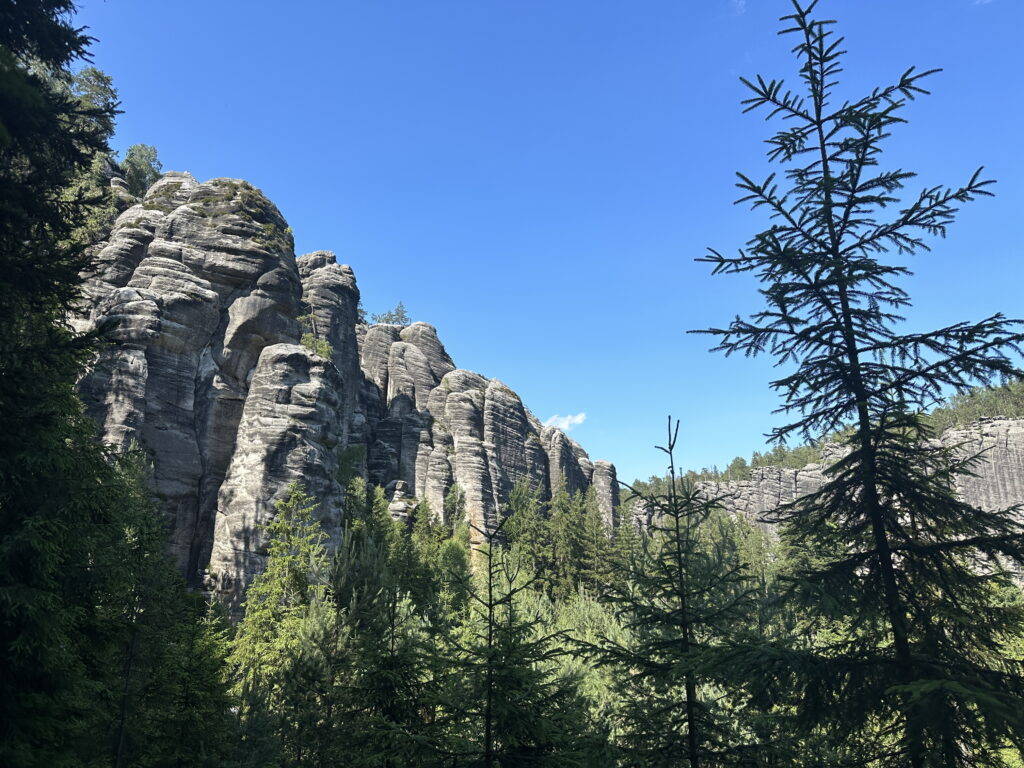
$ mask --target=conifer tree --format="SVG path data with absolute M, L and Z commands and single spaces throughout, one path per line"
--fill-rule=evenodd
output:
M 466 509 L 465 494 L 458 483 L 454 483 L 445 495 L 443 507 L 443 521 L 448 525 L 454 528 L 466 521 Z
M 468 588 L 471 578 L 471 552 L 468 525 L 462 524 L 454 529 L 451 536 L 441 543 L 438 554 L 439 574 L 438 624 L 446 627 L 459 624 L 464 619 L 469 603 L 469 593 Z
M 579 584 L 581 564 L 584 552 L 584 535 L 581 524 L 585 515 L 584 496 L 580 493 L 570 494 L 562 484 L 554 490 L 548 507 L 547 532 L 548 542 L 545 548 L 550 551 L 550 574 L 549 579 L 552 598 L 565 599 L 576 592 Z
M 151 185 L 159 179 L 162 165 L 157 156 L 157 149 L 151 145 L 138 144 L 128 147 L 121 165 L 129 192 L 137 197 L 143 197 Z
M 0 248 L 0 667 L 0 764 L 15 766 L 70 764 L 102 729 L 95 706 L 98 694 L 107 695 L 101 658 L 112 639 L 95 607 L 109 598 L 109 589 L 121 576 L 91 566 L 120 546 L 117 497 L 120 480 L 111 460 L 94 441 L 95 426 L 84 417 L 73 388 L 88 355 L 89 342 L 75 337 L 64 319 L 77 294 L 80 270 L 88 264 L 83 242 L 73 236 L 86 221 L 94 201 L 85 193 L 68 195 L 68 189 L 99 152 L 106 152 L 113 103 L 90 110 L 65 90 L 52 88 L 52 79 L 70 82 L 70 65 L 86 56 L 89 38 L 71 22 L 72 3 L 66 0 L 44 2 L 7 4 L 0 27 Z
M 899 313 L 911 303 L 898 281 L 909 273 L 905 266 L 882 260 L 890 251 L 902 256 L 928 250 L 926 236 L 944 236 L 960 205 L 991 192 L 979 169 L 961 188 L 928 187 L 904 203 L 898 193 L 915 174 L 878 168 L 881 146 L 931 72 L 906 71 L 896 82 L 855 100 L 840 100 L 837 93 L 842 41 L 831 30 L 832 22 L 812 19 L 814 4 L 795 3 L 782 34 L 794 36 L 802 92 L 790 91 L 778 80 L 743 81 L 751 92 L 745 110 L 763 109 L 786 123 L 769 141 L 768 159 L 785 166 L 784 181 L 773 174 L 761 183 L 740 174 L 741 201 L 769 213 L 772 223 L 733 258 L 712 251 L 707 258 L 716 273 L 752 273 L 761 280 L 765 309 L 713 332 L 724 353 L 769 354 L 793 370 L 773 383 L 794 419 L 771 433 L 776 442 L 795 434 L 809 440 L 849 427 L 842 437 L 849 453 L 827 470 L 827 482 L 819 492 L 780 509 L 775 516 L 792 546 L 814 553 L 796 575 L 789 597 L 804 615 L 845 631 L 819 634 L 818 646 L 799 654 L 778 647 L 750 660 L 750 670 L 769 669 L 778 676 L 771 684 L 785 690 L 792 684 L 804 732 L 825 727 L 847 749 L 865 732 L 872 765 L 942 766 L 999 765 L 996 751 L 1005 744 L 1024 745 L 1024 681 L 1020 665 L 1000 650 L 1024 625 L 1020 605 L 995 599 L 1002 590 L 1011 588 L 1008 567 L 1024 563 L 1024 540 L 1019 515 L 970 507 L 955 496 L 956 479 L 971 470 L 972 460 L 937 446 L 922 411 L 952 391 L 1018 373 L 1009 355 L 1019 352 L 1021 324 L 998 315 L 922 333 L 902 332 Z
M 433 649 L 426 614 L 431 605 L 417 605 L 403 586 L 405 576 L 392 570 L 385 545 L 364 537 L 355 539 L 350 547 L 343 548 L 336 559 L 332 581 L 334 597 L 349 638 L 349 649 L 345 672 L 341 729 L 347 734 L 348 749 L 346 763 L 355 766 L 385 766 L 392 768 L 433 765 L 435 756 L 428 734 L 426 714 L 436 700 L 433 687 L 436 676 L 435 666 L 444 664 Z
M 544 514 L 544 505 L 540 497 L 540 489 L 532 489 L 526 479 L 517 483 L 510 492 L 506 515 L 507 519 L 503 526 L 510 553 L 528 565 L 536 577 L 538 588 L 550 593 L 550 582 L 554 575 L 553 567 L 550 525 Z
M 150 699 L 160 705 L 147 719 L 149 728 L 149 751 L 154 757 L 153 764 L 177 768 L 199 765 L 219 766 L 228 764 L 237 734 L 230 711 L 236 702 L 230 693 L 228 658 L 230 651 L 230 624 L 217 606 L 207 604 L 195 594 L 182 594 L 174 622 L 166 632 L 174 641 L 164 667 L 158 670 Z
M 719 507 L 717 499 L 706 497 L 691 479 L 677 477 L 673 456 L 679 428 L 670 421 L 666 452 L 670 461 L 665 494 L 644 494 L 640 497 L 656 513 L 648 536 L 642 539 L 634 557 L 618 564 L 626 577 L 612 581 L 606 599 L 619 616 L 624 633 L 620 638 L 609 638 L 590 647 L 599 663 L 617 668 L 623 689 L 625 732 L 621 741 L 628 764 L 651 766 L 714 766 L 734 764 L 746 750 L 743 735 L 713 686 L 725 675 L 716 666 L 715 651 L 747 620 L 750 592 L 745 571 L 731 542 L 707 537 L 702 529 Z
M 595 594 L 599 593 L 604 587 L 609 577 L 610 558 L 612 551 L 612 531 L 608 525 L 603 512 L 598 505 L 594 488 L 590 487 L 582 497 L 583 516 L 579 522 L 580 538 L 579 565 L 577 579 L 578 587 Z
M 534 591 L 535 575 L 528 573 L 523 561 L 511 555 L 499 545 L 504 521 L 491 531 L 476 529 L 485 542 L 478 552 L 479 576 L 468 590 L 472 609 L 462 635 L 452 640 L 461 657 L 457 663 L 461 670 L 447 694 L 445 707 L 451 735 L 448 751 L 451 766 L 479 766 L 483 768 L 577 765 L 594 745 L 586 727 L 585 708 L 571 681 L 558 678 L 551 664 L 567 652 L 561 632 L 536 631 L 525 601 Z
M 289 740 L 288 723 L 283 720 L 281 702 L 288 699 L 285 674 L 294 655 L 300 628 L 310 605 L 323 599 L 328 561 L 325 543 L 326 537 L 313 515 L 318 503 L 297 483 L 292 483 L 286 497 L 276 503 L 274 519 L 266 526 L 267 558 L 265 570 L 254 579 L 246 594 L 245 615 L 238 627 L 233 643 L 231 661 L 236 670 L 236 694 L 240 700 L 238 713 L 241 732 L 239 751 L 245 765 L 272 765 Z
M 411 556 L 410 571 L 408 578 L 410 584 L 409 593 L 415 604 L 431 615 L 436 615 L 437 605 L 443 574 L 440 560 L 442 543 L 452 534 L 448 528 L 435 519 L 429 503 L 421 499 L 414 510 L 412 528 L 409 535 L 409 548 Z

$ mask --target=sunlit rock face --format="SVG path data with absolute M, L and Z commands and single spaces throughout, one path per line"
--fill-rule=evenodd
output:
M 107 240 L 95 248 L 95 269 L 86 277 L 74 326 L 80 330 L 100 330 L 106 342 L 79 390 L 105 441 L 124 449 L 137 444 L 151 456 L 153 489 L 166 516 L 172 554 L 191 585 L 215 592 L 237 610 L 248 582 L 263 568 L 266 544 L 262 531 L 291 482 L 301 482 L 320 502 L 319 514 L 329 534 L 335 535 L 344 518 L 340 465 L 390 490 L 396 516 L 406 516 L 418 500 L 427 499 L 434 515 L 443 515 L 445 497 L 457 482 L 464 492 L 468 520 L 481 530 L 492 528 L 504 513 L 511 488 L 524 481 L 548 497 L 560 483 L 573 492 L 593 488 L 607 518 L 618 502 L 614 465 L 591 461 L 581 447 L 556 428 L 542 426 L 512 391 L 499 381 L 456 368 L 431 325 L 360 325 L 359 292 L 353 271 L 325 250 L 295 258 L 291 230 L 277 209 L 259 190 L 241 180 L 217 179 L 201 183 L 186 173 L 167 173 L 117 218 Z M 299 343 L 308 332 L 327 345 L 314 350 Z
M 1011 510 L 1019 505 L 1023 508 L 1015 514 L 1024 515 L 1024 420 L 985 418 L 964 427 L 945 431 L 940 438 L 941 444 L 962 456 L 977 456 L 971 475 L 958 476 L 957 490 L 961 498 L 972 505 L 987 511 Z M 842 449 L 837 445 L 826 445 L 822 464 L 811 464 L 801 469 L 763 467 L 751 469 L 751 479 L 731 482 L 699 482 L 698 486 L 706 497 L 720 499 L 724 508 L 755 522 L 763 523 L 764 516 L 782 505 L 819 490 L 824 482 L 823 466 L 839 458 Z M 650 525 L 656 512 L 648 506 L 634 501 L 630 506 L 629 516 L 634 525 L 642 529 Z
M 167 516 L 173 554 L 180 567 L 193 578 L 209 562 L 221 485 L 234 456 L 237 431 L 251 380 L 264 347 L 299 340 L 297 317 L 301 290 L 286 223 L 272 203 L 246 183 L 220 178 L 201 184 L 187 174 L 166 174 L 147 193 L 143 199 L 119 215 L 108 242 L 99 249 L 96 273 L 86 282 L 79 326 L 104 328 L 109 342 L 81 384 L 82 395 L 105 440 L 125 448 L 134 441 L 150 452 L 153 462 L 152 486 Z

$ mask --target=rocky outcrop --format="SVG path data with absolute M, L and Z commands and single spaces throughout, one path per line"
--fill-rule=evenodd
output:
M 958 477 L 958 492 L 965 501 L 987 511 L 1005 510 L 1024 504 L 1024 421 L 1004 418 L 985 418 L 961 428 L 948 430 L 941 435 L 941 444 L 965 456 L 978 456 L 972 475 Z M 725 508 L 752 521 L 762 523 L 765 515 L 779 507 L 818 490 L 824 482 L 823 467 L 839 458 L 840 450 L 837 445 L 826 445 L 823 451 L 823 463 L 809 465 L 801 469 L 763 467 L 751 469 L 751 479 L 731 482 L 701 482 L 699 486 L 707 498 L 719 498 Z M 653 511 L 635 500 L 630 505 L 630 516 L 637 527 L 646 528 L 651 522 Z
M 329 532 L 336 531 L 344 516 L 338 470 L 342 463 L 389 490 L 392 514 L 405 520 L 420 499 L 428 501 L 435 515 L 443 515 L 445 497 L 457 482 L 465 496 L 467 517 L 482 531 L 497 524 L 512 487 L 524 481 L 547 497 L 562 483 L 572 492 L 593 488 L 607 518 L 618 501 L 614 467 L 606 462 L 592 463 L 581 447 L 556 428 L 543 427 L 506 385 L 455 367 L 431 325 L 360 325 L 359 292 L 353 271 L 324 250 L 295 259 L 290 228 L 272 202 L 245 181 L 218 178 L 201 184 L 188 174 L 168 172 L 139 200 L 133 200 L 117 177 L 110 179 L 124 207 L 107 240 L 95 249 L 95 270 L 86 278 L 74 325 L 80 330 L 100 330 L 108 342 L 80 384 L 81 394 L 105 441 L 124 448 L 136 442 L 152 455 L 152 485 L 166 516 L 174 557 L 192 585 L 211 589 L 237 610 L 246 584 L 262 568 L 266 549 L 262 531 L 292 481 L 300 481 L 320 502 L 319 514 Z
M 337 450 L 343 434 L 340 394 L 344 391 L 340 373 L 331 362 L 298 345 L 278 344 L 264 348 L 251 379 L 235 441 L 231 462 L 218 494 L 218 507 L 209 570 L 216 582 L 213 587 L 234 610 L 240 606 L 247 575 L 263 570 L 265 542 L 261 526 L 271 519 L 275 502 L 287 496 L 289 485 L 297 481 L 320 502 L 320 519 L 328 535 L 334 534 L 340 523 L 343 491 L 337 479 Z
M 371 326 L 362 335 L 360 345 L 364 377 L 362 415 L 366 420 L 368 453 L 367 470 L 371 482 L 385 486 L 389 478 L 398 478 L 417 498 L 426 500 L 435 514 L 442 515 L 445 495 L 456 482 L 465 496 L 467 513 L 475 538 L 498 523 L 509 494 L 518 482 L 526 482 L 546 499 L 561 482 L 572 492 L 589 489 L 593 466 L 583 450 L 559 430 L 542 426 L 514 392 L 497 379 L 488 379 L 470 371 L 456 369 L 439 341 L 435 329 L 423 322 L 403 328 L 386 325 Z M 609 511 L 617 502 L 614 467 L 605 461 L 598 498 Z
M 187 174 L 165 174 L 143 198 L 117 218 L 110 239 L 98 252 L 96 272 L 85 284 L 79 327 L 103 327 L 109 343 L 81 384 L 82 395 L 105 440 L 126 447 L 135 440 L 153 455 L 153 487 L 167 515 L 173 555 L 193 582 L 210 559 L 220 487 L 234 455 L 236 435 L 253 373 L 264 347 L 298 340 L 298 304 L 301 291 L 286 222 L 267 199 L 247 183 L 218 178 L 201 184 Z

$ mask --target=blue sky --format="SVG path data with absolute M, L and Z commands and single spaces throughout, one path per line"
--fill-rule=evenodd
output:
M 764 447 L 763 434 L 778 422 L 770 362 L 708 354 L 708 340 L 685 331 L 723 323 L 758 306 L 755 283 L 735 277 L 713 277 L 695 260 L 709 247 L 732 252 L 765 223 L 761 216 L 735 205 L 734 172 L 767 175 L 762 142 L 772 131 L 758 115 L 742 115 L 740 75 L 796 78 L 788 41 L 775 35 L 789 3 L 776 0 L 374 0 L 318 2 L 83 0 L 78 19 L 95 36 L 94 63 L 113 77 L 123 104 L 115 146 L 155 144 L 166 170 L 188 170 L 201 180 L 221 176 L 244 178 L 261 188 L 280 208 L 295 231 L 297 253 L 326 248 L 354 267 L 367 311 L 380 312 L 402 300 L 414 319 L 434 323 L 456 364 L 505 381 L 540 418 L 577 416 L 571 432 L 593 457 L 613 460 L 626 481 L 662 472 L 665 416 L 682 420 L 680 466 L 711 466 Z M 932 253 L 911 258 L 909 326 L 921 330 L 998 312 L 1022 316 L 1020 245 L 1015 226 L 1024 214 L 1020 32 L 1024 26 L 1021 0 L 822 0 L 819 11 L 838 20 L 848 46 L 842 92 L 852 97 L 893 79 L 909 66 L 945 68 L 930 81 L 933 93 L 905 111 L 910 122 L 889 141 L 884 163 L 920 173 L 910 187 L 962 183 L 979 164 L 997 181 L 997 198 L 972 204 Z

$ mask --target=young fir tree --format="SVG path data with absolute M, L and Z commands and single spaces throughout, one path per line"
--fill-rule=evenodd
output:
M 469 606 L 469 596 L 468 587 L 471 577 L 471 551 L 468 525 L 461 524 L 452 531 L 452 535 L 441 543 L 438 553 L 439 572 L 438 625 L 447 628 L 460 624 L 464 619 Z
M 634 557 L 617 565 L 626 577 L 612 581 L 606 599 L 618 614 L 623 632 L 589 648 L 599 663 L 617 668 L 623 688 L 623 732 L 620 742 L 628 764 L 648 766 L 715 766 L 735 764 L 746 750 L 743 737 L 715 684 L 723 675 L 714 652 L 748 619 L 750 598 L 749 582 L 734 545 L 723 537 L 709 537 L 702 529 L 719 507 L 717 500 L 706 496 L 691 480 L 677 477 L 673 456 L 679 426 L 670 422 L 666 451 L 670 461 L 664 494 L 643 494 L 642 499 L 654 513 L 649 536 L 642 539 Z
M 287 765 L 304 766 L 343 765 L 358 766 L 410 766 L 431 764 L 425 717 L 432 701 L 429 692 L 435 655 L 428 643 L 425 622 L 399 584 L 398 575 L 391 571 L 385 546 L 368 537 L 365 527 L 349 525 L 332 562 L 329 588 L 314 597 L 295 633 L 295 642 L 284 668 L 278 710 L 288 729 L 282 756 Z
M 394 571 L 404 563 L 389 563 L 386 547 L 367 538 L 357 538 L 350 547 L 339 552 L 332 581 L 335 598 L 349 632 L 350 642 L 343 700 L 347 721 L 343 723 L 351 748 L 346 763 L 352 765 L 400 767 L 435 764 L 437 756 L 429 736 L 433 708 L 437 699 L 436 681 L 445 661 L 437 654 L 426 616 L 435 608 L 433 591 L 425 593 L 426 604 L 417 604 L 406 587 L 407 575 Z
M 797 686 L 793 702 L 806 729 L 823 728 L 847 745 L 869 732 L 872 764 L 922 766 L 997 765 L 996 751 L 1005 744 L 1024 745 L 1024 676 L 1001 647 L 1024 623 L 1020 605 L 995 599 L 1010 583 L 1009 565 L 1024 563 L 1024 540 L 1019 515 L 972 508 L 955 497 L 956 482 L 972 465 L 930 442 L 934 435 L 920 412 L 948 392 L 1016 373 L 1007 354 L 1019 350 L 1020 324 L 997 314 L 976 323 L 962 322 L 928 333 L 901 332 L 899 313 L 910 301 L 898 282 L 909 270 L 881 259 L 888 251 L 906 255 L 927 249 L 925 236 L 945 234 L 960 205 L 990 191 L 978 171 L 960 188 L 931 187 L 901 204 L 898 194 L 913 173 L 878 168 L 882 141 L 903 120 L 902 111 L 930 72 L 907 71 L 893 84 L 852 100 L 836 100 L 842 41 L 833 35 L 830 22 L 811 19 L 813 6 L 795 2 L 784 33 L 795 37 L 802 93 L 786 90 L 780 80 L 743 81 L 753 94 L 743 103 L 786 121 L 770 141 L 769 159 L 786 167 L 784 182 L 772 175 L 760 183 L 740 174 L 741 201 L 768 212 L 773 222 L 731 259 L 712 251 L 707 258 L 716 273 L 755 273 L 767 306 L 748 320 L 737 318 L 725 329 L 711 329 L 724 353 L 770 354 L 794 370 L 772 384 L 796 419 L 772 432 L 778 442 L 795 433 L 809 440 L 851 425 L 843 439 L 850 452 L 827 471 L 827 482 L 819 492 L 779 510 L 776 516 L 792 545 L 816 553 L 798 575 L 789 596 L 804 614 L 845 631 L 820 634 L 816 648 L 803 654 L 762 654 L 751 666 L 776 672 L 775 687 Z
M 105 598 L 94 607 L 112 643 L 96 660 L 110 669 L 105 692 L 97 697 L 95 708 L 102 711 L 107 701 L 105 728 L 95 730 L 107 738 L 109 763 L 115 767 L 132 765 L 181 766 L 204 760 L 211 766 L 227 756 L 232 729 L 227 715 L 231 703 L 226 676 L 226 627 L 198 596 L 188 593 L 183 580 L 167 554 L 165 528 L 147 486 L 147 466 L 140 450 L 134 449 L 118 458 L 119 488 L 106 491 L 120 510 L 118 526 L 124 534 L 117 546 L 97 555 L 94 565 L 112 578 Z
M 184 585 L 180 584 L 181 593 L 174 614 L 175 622 L 166 630 L 172 645 L 163 665 L 156 671 L 149 698 L 157 705 L 147 719 L 149 730 L 148 753 L 152 756 L 150 764 L 170 768 L 186 768 L 197 765 L 214 766 L 229 766 L 234 742 L 238 736 L 231 710 L 237 702 L 230 692 L 228 657 L 230 653 L 230 623 L 216 605 L 209 605 L 196 594 L 184 594 Z
M 605 588 L 610 576 L 610 559 L 613 549 L 612 529 L 597 501 L 595 490 L 591 486 L 582 497 L 583 517 L 579 522 L 580 530 L 580 549 L 577 581 L 578 587 L 592 594 L 598 594 Z
M 546 523 L 547 544 L 541 547 L 550 552 L 549 576 L 550 594 L 555 599 L 567 599 L 578 590 L 581 577 L 581 568 L 585 554 L 586 539 L 583 524 L 586 513 L 585 500 L 582 493 L 571 494 L 561 485 L 554 490 L 548 506 L 548 516 Z
M 445 496 L 443 504 L 443 522 L 454 529 L 466 522 L 466 507 L 465 494 L 461 487 L 456 483 L 453 484 Z
M 452 639 L 457 655 L 457 672 L 445 698 L 444 708 L 448 731 L 447 762 L 453 768 L 476 766 L 481 768 L 561 766 L 578 765 L 597 747 L 588 731 L 585 706 L 576 691 L 573 681 L 558 677 L 552 663 L 567 653 L 562 632 L 546 632 L 535 627 L 536 619 L 527 607 L 527 598 L 535 593 L 535 576 L 529 573 L 521 559 L 510 555 L 499 543 L 503 533 L 501 524 L 493 531 L 476 530 L 485 542 L 478 551 L 478 575 L 469 588 L 471 610 L 460 636 Z

